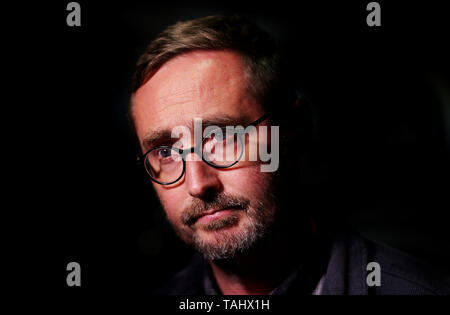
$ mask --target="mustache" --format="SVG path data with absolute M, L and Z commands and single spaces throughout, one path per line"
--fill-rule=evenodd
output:
M 226 194 L 216 194 L 213 199 L 209 200 L 205 200 L 197 198 L 193 200 L 191 204 L 182 210 L 181 219 L 182 223 L 188 226 L 192 226 L 201 215 L 205 212 L 212 209 L 240 209 L 246 211 L 248 210 L 250 202 L 248 199 L 241 196 Z

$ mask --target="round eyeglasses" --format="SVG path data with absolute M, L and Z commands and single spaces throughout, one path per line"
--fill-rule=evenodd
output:
M 181 179 L 185 173 L 186 165 L 186 156 L 191 153 L 196 153 L 201 159 L 205 163 L 215 168 L 230 168 L 240 161 L 244 153 L 245 139 L 244 129 L 226 127 L 222 128 L 216 128 L 209 131 L 199 144 L 189 149 L 182 149 L 171 146 L 160 146 L 153 148 L 146 152 L 142 158 L 144 166 L 152 181 L 162 185 L 168 185 L 173 184 Z M 268 118 L 269 114 L 266 114 L 244 128 L 255 126 Z

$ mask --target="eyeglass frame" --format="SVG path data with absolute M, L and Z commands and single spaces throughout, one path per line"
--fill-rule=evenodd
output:
M 184 176 L 186 167 L 186 163 L 185 156 L 191 153 L 195 153 L 198 155 L 198 150 L 202 145 L 206 137 L 203 137 L 201 142 L 194 146 L 188 149 L 182 149 L 171 146 L 164 145 L 155 147 L 150 149 L 144 154 L 138 158 L 138 163 L 143 163 L 145 169 L 151 180 L 161 185 L 169 185 L 173 184 L 177 182 Z M 183 168 L 180 176 L 174 180 L 170 182 L 165 183 L 157 180 L 151 176 L 145 165 L 147 156 L 148 154 L 157 149 L 168 149 L 176 151 L 181 156 L 183 163 Z M 199 154 L 203 162 L 212 167 L 219 169 L 229 168 L 235 165 L 241 160 L 244 151 L 243 149 L 238 159 L 231 164 L 227 165 L 216 165 L 211 163 L 204 158 L 203 154 Z M 251 123 L 245 126 L 244 129 L 245 129 L 251 126 L 256 126 L 268 118 L 272 113 L 268 112 Z M 215 130 L 224 128 L 219 128 L 212 130 L 211 133 Z

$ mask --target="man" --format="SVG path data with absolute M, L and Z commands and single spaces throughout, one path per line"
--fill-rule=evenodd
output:
M 434 294 L 445 293 L 447 289 L 439 277 L 417 271 L 423 266 L 409 258 L 355 236 L 337 236 L 332 244 L 317 236 L 314 222 L 299 202 L 300 161 L 306 148 L 309 128 L 308 117 L 296 95 L 292 82 L 283 72 L 274 41 L 263 31 L 242 17 L 213 16 L 175 24 L 163 31 L 148 47 L 139 60 L 133 82 L 130 112 L 142 154 L 141 158 L 169 220 L 179 237 L 200 252 L 190 264 L 157 293 L 162 294 L 389 294 Z M 367 263 L 376 261 L 381 267 L 381 274 L 371 287 L 367 279 Z M 268 160 L 263 151 L 271 153 Z

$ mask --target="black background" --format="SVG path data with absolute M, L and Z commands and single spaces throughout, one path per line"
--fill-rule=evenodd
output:
M 275 37 L 297 76 L 297 83 L 313 104 L 317 119 L 318 135 L 313 147 L 310 169 L 310 197 L 319 216 L 330 219 L 328 224 L 358 230 L 365 235 L 428 261 L 433 266 L 449 270 L 450 260 L 448 157 L 450 146 L 449 52 L 446 46 L 449 30 L 448 15 L 444 7 L 424 1 L 420 3 L 380 1 L 382 26 L 370 28 L 366 23 L 366 1 L 348 3 L 301 1 L 251 2 L 243 1 L 179 3 L 171 2 L 119 3 L 80 1 L 82 27 L 67 27 L 66 22 L 68 0 L 60 3 L 24 5 L 18 18 L 8 24 L 22 69 L 14 73 L 14 116 L 19 121 L 9 132 L 20 137 L 15 151 L 24 161 L 18 166 L 15 184 L 19 187 L 15 210 L 20 217 L 21 227 L 13 232 L 12 239 L 24 241 L 12 246 L 26 257 L 22 262 L 39 261 L 40 285 L 57 290 L 73 290 L 66 286 L 66 265 L 71 261 L 80 262 L 82 270 L 82 289 L 90 292 L 139 290 L 146 292 L 159 285 L 187 262 L 191 252 L 178 241 L 165 219 L 146 174 L 135 167 L 135 157 L 126 115 L 129 83 L 137 58 L 151 39 L 167 26 L 179 21 L 212 14 L 243 14 L 256 22 Z

